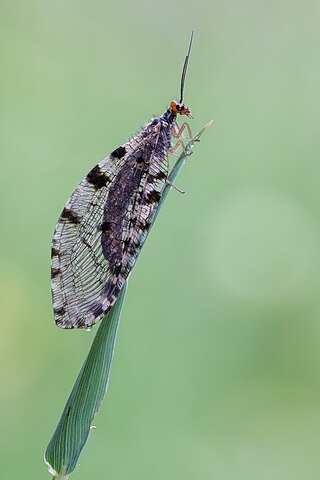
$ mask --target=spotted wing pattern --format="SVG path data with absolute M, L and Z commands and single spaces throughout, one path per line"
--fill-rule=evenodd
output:
M 168 170 L 167 152 L 168 132 L 161 123 L 150 122 L 132 139 L 119 147 L 97 164 L 82 181 L 72 194 L 61 214 L 53 236 L 51 273 L 54 316 L 58 326 L 64 328 L 89 328 L 109 311 L 134 265 L 149 230 L 153 213 L 160 200 Z

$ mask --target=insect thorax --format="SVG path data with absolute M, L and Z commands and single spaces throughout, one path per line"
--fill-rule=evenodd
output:
M 155 117 L 150 124 L 155 125 L 161 123 L 161 137 L 160 141 L 161 141 L 165 149 L 167 149 L 167 150 L 171 148 L 171 130 L 174 125 L 175 125 L 176 121 L 176 115 L 171 108 L 168 108 L 164 113 L 164 114 L 159 117 Z

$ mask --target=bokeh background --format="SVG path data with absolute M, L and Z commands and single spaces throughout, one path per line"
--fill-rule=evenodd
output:
M 319 477 L 320 391 L 320 220 L 319 158 L 320 4 L 316 1 L 144 1 L 132 2 L 32 0 L 28 2 L 0 0 L 1 197 L 0 274 L 1 318 L 0 354 L 1 396 L 0 462 L 2 479 L 49 478 L 42 456 L 96 331 L 60 331 L 53 323 L 50 294 L 49 261 L 51 239 L 56 220 L 71 191 L 98 160 L 129 137 L 154 114 L 160 114 L 178 94 L 181 70 L 192 27 L 196 31 L 184 96 L 194 115 L 192 126 L 194 133 L 213 117 L 216 125 L 208 130 L 176 182 L 187 194 L 171 192 L 146 244 L 131 279 L 120 326 L 108 395 L 95 421 L 96 425 L 72 478 L 156 479 L 171 478 L 214 480 L 296 480 Z

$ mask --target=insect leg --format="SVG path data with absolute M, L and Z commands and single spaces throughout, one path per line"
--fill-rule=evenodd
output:
M 179 139 L 177 143 L 175 145 L 168 149 L 168 152 L 177 157 L 179 157 L 179 154 L 176 153 L 176 150 L 181 146 L 186 156 L 188 156 L 192 154 L 192 150 L 188 151 L 186 149 L 185 145 L 182 140 L 183 139 Z
M 193 138 L 190 126 L 187 122 L 184 122 L 180 128 L 176 121 L 176 123 L 172 126 L 172 128 L 171 133 L 174 138 L 183 138 L 192 140 Z M 187 130 L 188 135 L 187 137 L 183 137 L 182 134 L 185 129 Z
M 182 194 L 186 194 L 184 193 L 186 192 L 180 189 L 175 185 L 172 183 L 167 179 L 165 180 L 165 184 L 170 186 L 174 188 L 177 191 Z

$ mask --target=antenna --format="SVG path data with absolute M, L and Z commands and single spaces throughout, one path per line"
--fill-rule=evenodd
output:
M 184 86 L 185 78 L 187 70 L 189 58 L 190 53 L 194 35 L 194 30 L 192 30 L 191 36 L 190 40 L 187 54 L 185 58 L 182 74 L 181 78 L 180 95 L 180 102 L 184 101 L 183 100 Z

